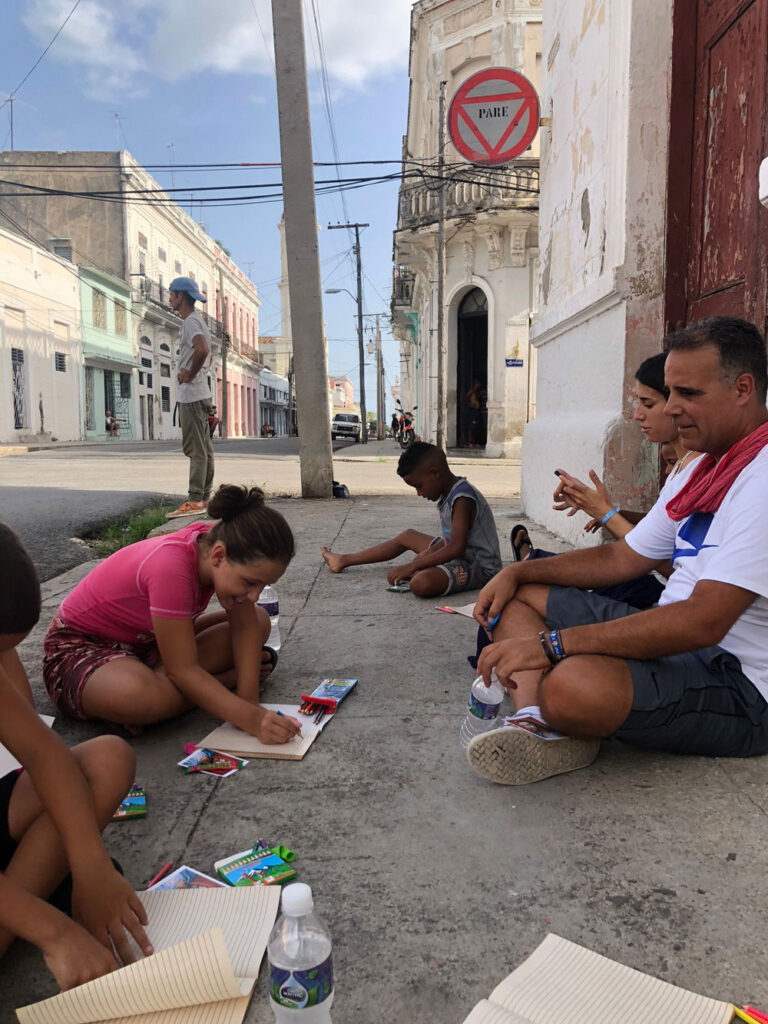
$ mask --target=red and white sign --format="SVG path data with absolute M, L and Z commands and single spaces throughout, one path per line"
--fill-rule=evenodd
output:
M 471 162 L 484 165 L 502 165 L 512 160 L 527 150 L 539 129 L 539 100 L 533 84 L 523 75 L 513 69 L 494 67 L 477 73 L 466 80 L 451 100 L 448 117 L 448 128 L 450 137 L 457 150 Z

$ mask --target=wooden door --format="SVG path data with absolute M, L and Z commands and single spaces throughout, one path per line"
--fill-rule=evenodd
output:
M 763 330 L 766 319 L 766 270 L 768 254 L 768 213 L 758 200 L 758 177 L 760 162 L 768 153 L 766 118 L 768 55 L 768 0 L 676 0 L 671 113 L 666 292 L 667 329 L 712 315 L 732 315 L 753 321 Z

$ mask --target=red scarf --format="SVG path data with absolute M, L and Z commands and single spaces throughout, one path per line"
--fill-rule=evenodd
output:
M 703 457 L 685 485 L 666 505 L 666 512 L 672 520 L 680 521 L 695 513 L 713 513 L 718 510 L 724 498 L 740 473 L 768 444 L 768 421 L 736 443 L 718 461 L 711 454 Z

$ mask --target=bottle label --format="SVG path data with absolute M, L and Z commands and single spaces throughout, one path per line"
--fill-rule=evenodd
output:
M 315 1006 L 325 1001 L 333 991 L 333 973 L 332 954 L 325 961 L 316 967 L 305 970 L 288 971 L 270 963 L 270 992 L 273 1000 L 280 1005 L 294 1009 Z
M 279 601 L 265 603 L 259 602 L 259 607 L 263 607 L 271 619 L 279 614 Z
M 474 717 L 485 720 L 491 720 L 497 717 L 500 705 L 496 703 L 486 703 L 481 701 L 472 693 L 470 693 L 468 703 L 468 710 Z

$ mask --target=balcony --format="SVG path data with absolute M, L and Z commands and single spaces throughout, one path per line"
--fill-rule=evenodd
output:
M 393 270 L 392 307 L 410 307 L 412 304 L 415 280 L 415 276 L 407 267 L 397 266 Z
M 470 217 L 486 211 L 514 208 L 537 210 L 539 198 L 539 160 L 519 160 L 509 167 L 484 169 L 472 167 L 453 168 L 446 172 L 453 179 L 445 183 L 445 208 L 446 218 Z M 429 179 L 425 183 L 402 185 L 399 196 L 398 230 L 410 229 L 436 222 L 438 218 L 439 190 Z

